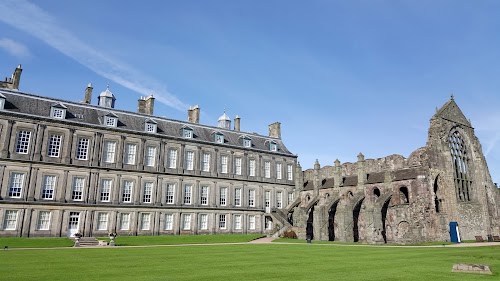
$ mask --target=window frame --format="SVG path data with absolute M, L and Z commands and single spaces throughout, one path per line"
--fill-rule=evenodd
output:
M 19 130 L 17 133 L 16 144 L 16 148 L 15 152 L 18 154 L 28 154 L 30 149 L 32 131 L 28 130 Z
M 47 150 L 47 156 L 50 157 L 56 158 L 60 157 L 61 153 L 61 149 L 63 142 L 63 136 L 59 134 L 51 134 L 49 137 L 48 141 Z

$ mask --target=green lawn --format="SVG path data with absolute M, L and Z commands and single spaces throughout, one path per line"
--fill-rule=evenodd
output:
M 481 247 L 459 248 L 442 247 L 432 248 L 380 247 L 358 247 L 316 244 L 240 244 L 184 246 L 168 246 L 129 248 L 124 247 L 48 249 L 0 251 L 0 280 L 500 280 L 500 247 Z M 468 263 L 483 263 L 491 265 L 494 275 L 490 276 L 451 272 L 452 265 L 457 262 Z
M 262 237 L 262 234 L 231 234 L 229 235 L 184 235 L 154 236 L 118 236 L 115 240 L 116 246 L 132 246 L 155 245 L 163 245 L 186 244 L 201 244 L 224 243 L 247 242 Z M 99 238 L 97 239 L 109 240 L 107 237 L 105 238 Z
M 70 247 L 74 245 L 73 241 L 67 238 L 31 238 L 9 237 L 0 237 L 0 250 L 3 250 L 6 245 L 9 248 L 42 248 L 63 247 Z

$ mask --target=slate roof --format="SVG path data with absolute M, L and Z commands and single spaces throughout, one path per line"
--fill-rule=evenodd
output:
M 145 133 L 145 124 L 146 120 L 152 120 L 157 123 L 157 133 L 146 133 L 158 136 L 163 136 L 173 138 L 182 139 L 182 128 L 188 127 L 193 130 L 193 139 L 183 139 L 188 142 L 203 142 L 221 146 L 234 146 L 246 149 L 243 145 L 242 137 L 246 135 L 251 137 L 252 143 L 251 149 L 265 151 L 272 154 L 280 154 L 295 157 L 286 147 L 280 139 L 246 132 L 235 131 L 227 129 L 181 121 L 111 108 L 107 108 L 99 106 L 34 95 L 6 89 L 1 89 L 0 92 L 6 99 L 4 111 L 17 113 L 46 118 L 50 118 L 50 107 L 56 103 L 60 103 L 67 108 L 65 121 L 69 123 L 77 123 L 86 124 L 92 126 L 99 126 L 104 129 L 114 129 L 109 127 L 104 126 L 104 116 L 110 114 L 118 117 L 117 130 L 127 130 Z M 213 133 L 219 131 L 224 134 L 224 144 L 216 144 Z M 274 152 L 270 151 L 268 143 L 270 140 L 275 141 L 278 145 L 278 151 Z

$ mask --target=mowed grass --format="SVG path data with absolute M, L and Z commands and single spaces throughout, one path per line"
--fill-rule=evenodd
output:
M 448 247 L 426 248 L 383 247 L 313 244 L 273 244 L 232 244 L 181 246 L 85 248 L 19 250 L 0 251 L 0 280 L 500 280 L 500 247 L 486 247 L 452 248 Z M 480 263 L 489 264 L 494 272 L 491 276 L 451 272 L 452 265 L 459 262 L 464 263 Z
M 0 250 L 3 250 L 6 245 L 9 248 L 43 248 L 64 247 L 70 247 L 74 245 L 73 241 L 67 238 L 32 238 L 10 237 L 0 237 Z M 0 278 L 1 281 L 1 275 Z
M 118 246 L 134 246 L 157 245 L 165 245 L 188 244 L 201 244 L 224 243 L 228 243 L 247 242 L 262 237 L 262 234 L 232 234 L 228 235 L 180 235 L 158 236 L 117 236 L 114 243 Z M 97 238 L 104 240 L 109 240 L 109 238 Z

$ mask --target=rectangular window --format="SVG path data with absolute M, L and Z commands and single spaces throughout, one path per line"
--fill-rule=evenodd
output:
M 185 185 L 184 188 L 184 204 L 191 204 L 192 190 L 192 186 L 190 185 Z
M 271 173 L 270 168 L 270 163 L 271 162 L 267 161 L 264 164 L 264 172 L 265 178 L 270 178 Z
M 215 141 L 218 143 L 224 143 L 224 136 L 220 134 L 216 134 L 215 137 Z
M 255 207 L 255 190 L 249 190 L 249 201 L 248 203 L 249 207 Z
M 293 180 L 293 169 L 291 164 L 290 164 L 288 165 L 287 166 L 287 179 L 289 180 Z
M 126 144 L 125 151 L 125 164 L 132 165 L 134 165 L 136 161 L 137 144 L 132 144 L 128 143 L 130 144 Z
M 100 202 L 110 202 L 110 196 L 111 190 L 112 180 L 108 179 L 104 179 L 101 182 Z
M 173 214 L 165 214 L 165 230 L 173 230 Z
M 203 186 L 201 187 L 200 198 L 200 204 L 203 205 L 208 205 L 209 187 L 207 186 Z
M 141 230 L 150 230 L 151 213 L 142 213 L 141 216 Z
M 115 161 L 115 156 L 116 142 L 112 141 L 105 141 L 104 144 L 104 161 L 107 163 L 114 163 Z
M 133 183 L 133 181 L 124 181 L 123 184 L 123 194 L 122 199 L 124 203 L 128 203 L 132 202 Z
M 256 217 L 254 215 L 250 215 L 249 218 L 249 229 L 251 230 L 255 230 L 256 228 Z
M 168 152 L 168 168 L 176 168 L 177 166 L 177 150 L 173 149 L 170 149 Z
M 276 178 L 279 180 L 283 179 L 282 178 L 282 165 L 281 163 L 277 163 L 276 166 Z
M 54 192 L 56 181 L 56 177 L 54 176 L 44 176 L 44 180 L 42 190 L 41 198 L 43 199 L 50 200 L 54 199 Z
M 108 213 L 100 212 L 98 213 L 97 230 L 103 231 L 108 229 Z
M 154 167 L 155 165 L 156 151 L 156 147 L 150 146 L 148 146 L 146 150 L 146 154 L 145 165 L 150 167 Z
M 242 225 L 241 222 L 241 215 L 234 215 L 234 229 L 239 230 L 241 230 L 242 227 L 240 226 Z
M 117 123 L 117 118 L 113 117 L 106 116 L 105 119 L 105 125 L 108 126 L 112 127 L 116 127 Z
M 152 195 L 153 183 L 151 182 L 146 182 L 144 185 L 144 189 L 143 198 L 142 202 L 145 203 L 151 203 L 152 201 Z
M 189 170 L 193 170 L 194 166 L 193 164 L 194 156 L 194 152 L 192 151 L 187 151 L 186 154 L 186 169 Z
M 192 138 L 193 136 L 193 131 L 189 129 L 183 129 L 183 134 L 184 138 Z
M 51 157 L 59 157 L 60 153 L 61 144 L 62 136 L 60 135 L 51 135 L 49 139 L 48 152 L 48 156 Z
M 16 210 L 6 210 L 5 213 L 4 226 L 4 230 L 15 230 L 17 225 L 17 221 L 18 211 Z
M 183 222 L 182 229 L 185 230 L 190 230 L 191 228 L 191 214 L 183 214 Z
M 200 214 L 200 229 L 203 230 L 207 230 L 208 228 L 208 215 L 206 214 Z
M 221 189 L 220 187 L 220 198 L 219 202 L 220 206 L 226 206 L 227 190 L 227 188 L 226 187 L 222 187 Z
M 228 173 L 228 156 L 221 156 L 221 173 Z
M 23 154 L 27 154 L 29 150 L 30 140 L 31 135 L 31 131 L 20 131 L 18 132 L 16 148 L 16 153 Z
M 238 175 L 242 175 L 242 158 L 238 158 L 240 157 L 236 158 L 235 159 L 235 174 Z
M 146 126 L 146 132 L 155 133 L 156 133 L 156 124 L 150 123 L 146 123 L 145 128 Z
M 121 213 L 120 220 L 120 230 L 129 230 L 130 224 L 130 213 Z
M 59 108 L 52 108 L 52 117 L 60 119 L 64 119 L 64 110 Z
M 243 143 L 244 147 L 251 147 L 251 140 L 249 139 L 243 139 Z
M 219 228 L 222 229 L 226 229 L 226 215 L 224 214 L 220 215 L 219 216 Z
M 249 176 L 255 176 L 256 167 L 256 163 L 254 159 L 251 159 L 249 162 Z
M 283 203 L 282 192 L 277 192 L 276 195 L 276 207 L 278 208 L 282 208 Z
M 271 192 L 269 191 L 265 191 L 265 207 L 270 207 L 270 202 Z
M 288 195 L 288 204 L 291 204 L 294 200 L 294 194 L 293 192 L 289 192 Z
M 211 158 L 209 153 L 203 153 L 202 172 L 209 172 L 210 170 L 210 158 Z
M 234 202 L 235 206 L 241 206 L 241 194 L 242 190 L 241 188 L 237 188 L 235 189 L 235 193 Z
M 38 230 L 49 230 L 50 228 L 50 216 L 51 212 L 49 211 L 40 211 L 38 216 L 37 229 Z
M 88 153 L 89 143 L 89 139 L 83 138 L 79 138 L 78 141 L 77 149 L 77 153 L 76 158 L 79 160 L 88 160 Z
M 166 189 L 166 204 L 174 204 L 175 186 L 175 184 L 172 184 L 168 183 Z
M 11 180 L 9 190 L 9 197 L 14 198 L 21 198 L 22 193 L 22 189 L 24 180 L 24 174 L 20 173 L 12 173 L 11 178 Z

